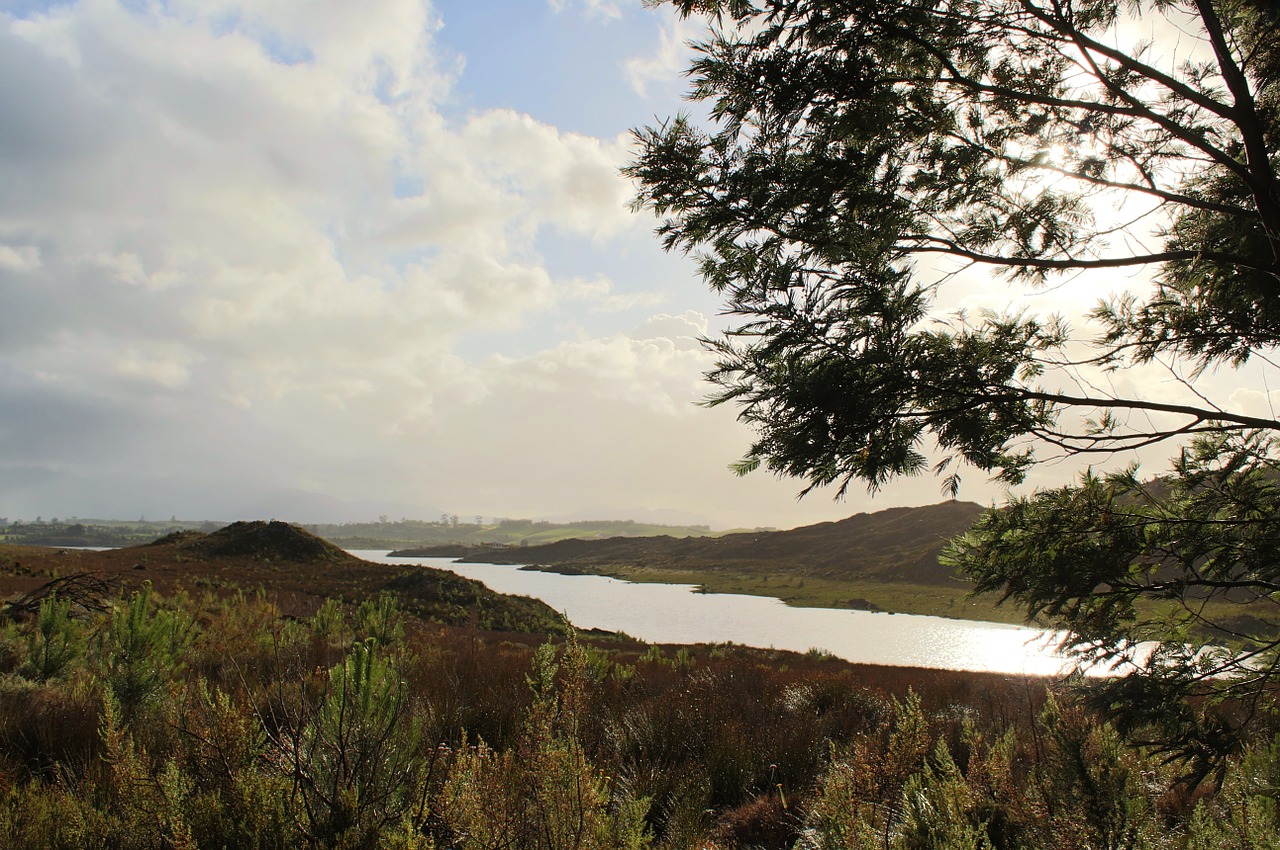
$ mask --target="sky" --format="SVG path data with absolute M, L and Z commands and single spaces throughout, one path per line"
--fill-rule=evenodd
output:
M 840 503 L 821 491 L 797 501 L 800 482 L 728 472 L 752 436 L 729 409 L 702 408 L 710 357 L 696 339 L 728 324 L 687 258 L 662 253 L 650 217 L 629 211 L 633 188 L 618 172 L 629 156 L 630 130 L 680 112 L 692 25 L 633 0 L 81 0 L 0 2 L 0 517 L 364 520 L 381 516 L 436 519 L 441 513 L 549 519 L 625 518 L 731 527 L 791 527 L 888 507 L 941 501 L 938 482 L 928 476 L 888 485 L 873 500 L 856 488 Z M 972 472 L 960 496 L 989 503 L 1000 491 Z M 983 301 L 989 282 L 978 280 L 969 294 Z

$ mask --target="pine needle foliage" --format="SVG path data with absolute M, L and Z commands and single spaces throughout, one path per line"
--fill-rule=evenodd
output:
M 1097 694 L 1123 731 L 1186 761 L 1186 780 L 1200 782 L 1248 737 L 1276 685 L 1280 559 L 1274 517 L 1280 514 L 1280 421 L 1231 399 L 1214 399 L 1203 379 L 1212 372 L 1275 363 L 1280 321 L 1280 5 L 1261 0 L 666 0 L 680 16 L 705 18 L 709 28 L 689 67 L 689 97 L 706 109 L 705 123 L 685 114 L 635 132 L 636 155 L 625 171 L 638 185 L 635 207 L 655 213 L 664 247 L 692 255 L 734 322 L 706 344 L 716 356 L 709 405 L 732 404 L 756 436 L 735 472 L 764 468 L 842 497 L 854 483 L 875 491 L 894 478 L 933 471 L 954 497 L 966 465 L 1014 485 L 1045 460 L 1109 461 L 1126 452 L 1167 442 L 1176 455 L 1157 486 L 1141 485 L 1136 469 L 1013 500 L 956 543 L 949 559 L 986 590 L 1022 607 L 1028 618 L 1063 631 L 1083 662 L 1117 662 L 1119 680 Z M 1112 274 L 1120 286 L 1074 327 L 1059 315 L 987 307 L 947 313 L 948 291 L 978 272 L 1024 287 L 1070 287 L 1084 275 Z M 1138 367 L 1162 367 L 1170 393 L 1114 376 Z M 1135 40 L 1133 22 L 1144 31 L 1177 34 L 1178 44 Z

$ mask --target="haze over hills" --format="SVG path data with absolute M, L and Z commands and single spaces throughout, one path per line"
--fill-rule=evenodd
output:
M 570 538 L 592 539 L 619 536 L 651 536 L 665 534 L 675 536 L 706 535 L 714 533 L 706 526 L 679 526 L 652 524 L 630 520 L 599 520 L 559 523 L 541 520 L 492 518 L 484 523 L 482 517 L 469 518 L 443 514 L 433 520 L 409 519 L 393 520 L 385 516 L 374 522 L 306 523 L 303 527 L 312 533 L 346 549 L 391 549 L 409 546 L 449 545 L 532 545 Z M 0 517 L 0 542 L 35 545 L 118 547 L 146 543 L 176 531 L 192 530 L 210 533 L 228 524 L 224 521 L 171 519 L 167 520 L 135 520 L 40 517 L 33 521 L 23 522 Z

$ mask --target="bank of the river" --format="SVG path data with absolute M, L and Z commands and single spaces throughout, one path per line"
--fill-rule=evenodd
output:
M 953 586 L 867 579 L 849 580 L 781 573 L 773 575 L 727 569 L 686 571 L 644 566 L 617 565 L 589 568 L 542 565 L 525 568 L 564 574 L 594 574 L 635 582 L 695 585 L 710 593 L 740 594 L 776 598 L 791 606 L 876 611 L 934 616 L 1013 624 L 1023 624 L 1023 614 L 1015 607 L 995 605 L 996 597 L 971 597 L 966 586 L 957 580 Z
M 1019 612 L 996 606 L 994 598 L 969 599 L 970 586 L 938 561 L 945 542 L 968 529 L 983 507 L 959 501 L 913 508 L 895 508 L 789 530 L 727 534 L 716 538 L 677 538 L 669 536 L 559 541 L 540 546 L 451 546 L 401 550 L 396 555 L 410 557 L 446 557 L 475 563 L 518 564 L 553 573 L 603 575 L 636 582 L 694 585 L 714 593 L 740 594 L 778 598 L 792 606 L 906 613 L 1019 624 Z
M 419 562 L 426 568 L 455 570 L 463 577 L 481 581 L 498 593 L 532 597 L 541 600 L 581 630 L 603 629 L 622 633 L 648 643 L 676 645 L 729 644 L 791 651 L 827 653 L 854 663 L 1023 674 L 1054 675 L 1062 672 L 1067 662 L 1054 651 L 1055 639 L 1040 630 L 955 617 L 913 616 L 868 611 L 794 607 L 763 595 L 699 593 L 697 585 L 625 581 L 610 577 L 524 569 L 517 565 L 458 562 L 438 557 Z M 370 561 L 404 562 L 385 553 L 357 551 L 353 554 Z

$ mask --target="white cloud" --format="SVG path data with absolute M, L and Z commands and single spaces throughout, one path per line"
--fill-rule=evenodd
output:
M 706 317 L 696 311 L 691 310 L 679 315 L 658 314 L 651 317 L 641 326 L 632 331 L 629 336 L 636 340 L 669 339 L 675 345 L 683 349 L 699 347 L 698 340 L 707 334 L 708 324 Z
M 627 185 L 617 174 L 622 145 L 558 131 L 513 112 L 478 113 L 455 127 L 437 109 L 453 75 L 433 62 L 434 20 L 424 2 L 382 0 L 356 8 L 344 2 L 188 3 L 135 7 L 105 0 L 87 0 L 24 19 L 0 18 L 0 99 L 10 131 L 0 138 L 0 178 L 11 188 L 0 201 L 0 271 L 22 274 L 4 318 L 0 353 L 14 373 L 56 387 L 144 407 L 161 403 L 171 427 L 198 441 L 218 404 L 253 412 L 259 425 L 330 451 L 343 442 L 433 421 L 442 404 L 472 403 L 486 393 L 484 378 L 471 375 L 453 350 L 466 334 L 519 327 L 535 313 L 568 301 L 607 306 L 614 297 L 607 276 L 553 276 L 538 253 L 537 236 L 544 229 L 603 241 L 627 227 Z M 420 192 L 402 192 L 404 178 L 416 179 Z
M 705 302 L 668 296 L 694 276 L 673 261 L 648 282 L 636 245 L 652 249 L 649 220 L 628 215 L 624 139 L 574 134 L 510 109 L 459 113 L 452 99 L 458 68 L 439 59 L 436 16 L 422 0 L 254 0 L 173 0 L 165 5 L 83 0 L 20 19 L 0 15 L 0 270 L 6 293 L 0 324 L 0 402 L 9 413 L 0 435 L 0 515 L 89 513 L 67 501 L 84 492 L 119 516 L 226 510 L 238 494 L 315 492 L 489 514 L 552 513 L 623 501 L 735 519 L 724 490 L 739 488 L 756 502 L 755 521 L 766 522 L 769 502 L 788 507 L 796 487 L 761 478 L 744 486 L 723 470 L 745 447 L 745 434 L 728 413 L 698 410 L 710 357 L 696 341 L 708 328 L 703 312 L 640 314 Z M 577 10 L 607 15 L 616 3 L 577 3 Z M 659 70 L 639 63 L 637 80 Z M 826 519 L 843 511 L 818 503 Z
M 682 19 L 667 10 L 660 32 L 658 42 L 648 54 L 630 57 L 622 62 L 626 77 L 633 90 L 643 98 L 651 94 L 650 87 L 655 84 L 667 87 L 684 85 L 683 73 L 686 69 L 691 57 L 689 42 L 695 39 L 704 31 L 703 26 L 692 19 Z
M 628 207 L 632 188 L 618 174 L 627 154 L 623 137 L 608 142 L 572 133 L 561 133 L 555 128 L 509 110 L 495 110 L 475 117 L 463 131 L 470 150 L 486 161 L 491 173 L 502 178 L 535 212 L 534 224 L 544 221 L 565 232 L 605 238 L 635 224 Z
M 422 3 L 388 0 L 354 14 L 346 3 L 184 4 L 135 12 L 105 0 L 95 0 L 10 26 L 13 62 L 34 60 L 42 67 L 22 79 L 36 88 L 4 94 L 15 124 L 29 116 L 58 143 L 0 151 L 0 169 L 30 191 L 0 201 L 0 228 L 40 242 L 57 266 L 80 270 L 72 283 L 49 278 L 48 298 L 72 297 L 69 288 L 91 289 L 104 310 L 134 310 L 135 303 L 115 286 L 166 291 L 167 298 L 149 303 L 174 343 L 255 364 L 304 384 L 328 379 L 340 359 L 357 351 L 432 358 L 460 334 L 482 327 L 510 327 L 562 299 L 604 296 L 578 279 L 555 279 L 542 266 L 533 241 L 541 227 L 603 239 L 626 226 L 626 183 L 616 175 L 621 146 L 558 131 L 511 112 L 480 114 L 456 130 L 440 119 L 433 102 L 448 78 L 429 61 L 434 24 Z M 28 246 L 0 250 L 3 268 L 31 272 L 41 268 L 41 250 Z M 423 183 L 420 195 L 396 198 L 397 171 L 405 166 Z M 280 38 L 307 53 L 307 61 L 287 65 L 272 55 Z M 121 334 L 132 331 L 131 314 L 121 316 Z
M 1240 386 L 1231 393 L 1228 400 L 1230 405 L 1229 409 L 1247 415 L 1273 419 L 1280 419 L 1280 389 L 1268 390 L 1268 385 L 1280 385 L 1280 379 L 1275 374 L 1267 375 L 1275 370 L 1257 367 L 1249 370 L 1245 376 L 1238 376 L 1242 381 L 1250 379 L 1257 382 L 1257 387 Z
M 682 317 L 657 316 L 631 332 L 602 337 L 569 341 L 520 361 L 497 359 L 492 365 L 497 380 L 550 395 L 602 401 L 663 416 L 687 416 L 696 412 L 694 404 L 706 391 L 701 376 L 712 365 L 710 357 L 696 342 L 697 328 L 706 326 L 700 315 L 692 313 Z
M 573 8 L 577 8 L 590 17 L 597 17 L 611 19 L 621 18 L 621 10 L 619 0 L 548 0 L 550 6 L 556 13 L 562 13 Z

